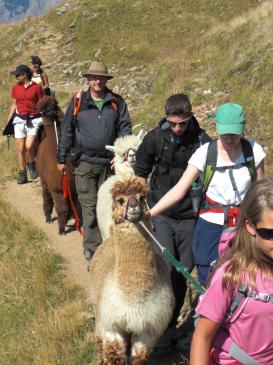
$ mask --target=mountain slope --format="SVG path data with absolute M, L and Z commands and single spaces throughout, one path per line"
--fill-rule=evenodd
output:
M 3 75 L 2 82 L 5 86 L 1 92 L 4 115 L 10 102 L 9 89 L 14 80 L 9 77 L 9 72 L 17 63 L 29 63 L 31 54 L 36 51 L 43 60 L 50 79 L 51 86 L 55 90 L 62 107 L 66 106 L 73 91 L 85 86 L 85 80 L 81 77 L 92 59 L 104 60 L 116 76 L 109 85 L 126 98 L 135 123 L 141 122 L 150 127 L 156 123 L 164 111 L 164 100 L 172 93 L 182 91 L 188 93 L 193 103 L 198 118 L 209 131 L 213 131 L 213 124 L 207 120 L 207 114 L 212 112 L 219 103 L 229 100 L 241 103 L 246 108 L 248 123 L 247 134 L 262 141 L 268 149 L 268 162 L 272 157 L 272 137 L 273 129 L 271 121 L 273 112 L 272 87 L 273 43 L 273 1 L 240 0 L 197 0 L 193 2 L 172 0 L 134 0 L 130 1 L 120 0 L 93 0 L 91 7 L 88 0 L 78 0 L 50 10 L 46 15 L 33 20 L 23 21 L 17 25 L 2 25 L 3 31 L 0 37 L 2 48 L 0 52 L 0 64 Z

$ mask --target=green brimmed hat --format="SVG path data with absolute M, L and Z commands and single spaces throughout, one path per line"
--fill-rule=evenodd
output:
M 235 134 L 242 135 L 245 123 L 245 117 L 244 110 L 239 104 L 231 103 L 222 104 L 218 109 L 216 113 L 216 129 L 218 135 L 227 134 Z

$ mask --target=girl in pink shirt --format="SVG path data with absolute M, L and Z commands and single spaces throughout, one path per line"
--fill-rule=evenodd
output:
M 251 364 L 268 365 L 273 364 L 273 180 L 265 179 L 254 183 L 249 190 L 243 201 L 236 236 L 233 240 L 231 249 L 226 253 L 217 266 L 213 275 L 208 289 L 197 307 L 197 311 L 200 317 L 195 330 L 191 347 L 190 365 L 210 365 L 214 364 L 233 365 L 242 364 L 229 354 L 228 349 L 232 341 L 255 361 Z M 254 298 L 246 296 L 242 299 L 230 318 L 224 319 L 240 287 L 245 283 L 250 291 L 257 294 Z

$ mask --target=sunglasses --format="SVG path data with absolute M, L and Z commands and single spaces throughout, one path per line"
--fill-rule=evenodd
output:
M 169 122 L 170 127 L 174 127 L 178 124 L 182 127 L 186 127 L 190 119 L 190 117 L 187 118 L 177 122 L 174 122 L 168 119 L 167 120 L 168 124 Z
M 259 228 L 255 227 L 255 229 L 258 234 L 262 239 L 267 240 L 273 240 L 273 229 L 271 228 Z

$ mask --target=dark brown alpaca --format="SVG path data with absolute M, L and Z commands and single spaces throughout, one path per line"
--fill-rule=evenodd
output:
M 59 230 L 59 234 L 64 234 L 66 225 L 70 210 L 68 199 L 64 198 L 63 194 L 62 177 L 57 168 L 57 141 L 54 123 L 55 121 L 56 125 L 57 134 L 59 134 L 59 128 L 60 124 L 63 119 L 63 114 L 56 99 L 52 96 L 45 97 L 38 103 L 37 108 L 42 115 L 43 121 L 43 129 L 41 139 L 36 158 L 36 165 L 40 178 L 42 187 L 43 199 L 43 208 L 47 223 L 52 223 L 51 216 L 54 205 L 57 215 Z M 75 184 L 73 174 L 73 169 L 72 165 L 68 163 L 67 166 L 68 167 L 67 172 L 69 183 L 75 199 Z

